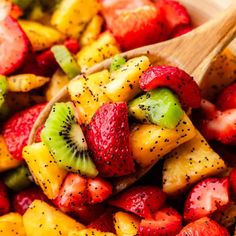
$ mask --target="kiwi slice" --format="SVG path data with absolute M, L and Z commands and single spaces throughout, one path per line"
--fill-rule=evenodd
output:
M 46 144 L 58 165 L 68 170 L 73 172 L 77 172 L 83 175 L 90 177 L 95 177 L 98 173 L 98 172 L 89 154 L 86 141 L 84 135 L 80 126 L 76 121 L 75 113 L 73 105 L 70 101 L 66 103 L 56 103 L 53 107 L 42 131 L 41 136 L 42 141 Z
M 110 66 L 110 72 L 116 71 L 117 70 L 123 66 L 126 62 L 126 59 L 123 57 L 119 55 L 118 55 L 114 56 L 114 57 Z

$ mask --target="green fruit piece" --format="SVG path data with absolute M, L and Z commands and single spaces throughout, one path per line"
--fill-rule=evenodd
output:
M 95 177 L 98 173 L 97 169 L 89 155 L 86 141 L 83 133 L 79 124 L 77 124 L 74 109 L 72 103 L 68 102 L 69 103 L 56 103 L 53 107 L 51 112 L 46 122 L 41 134 L 42 141 L 46 144 L 58 165 L 70 171 L 76 172 L 90 177 Z
M 149 92 L 135 99 L 129 103 L 129 111 L 130 115 L 140 121 L 145 122 L 152 123 L 158 125 L 162 127 L 171 129 L 175 128 L 183 116 L 184 112 L 181 107 L 180 103 L 176 95 L 170 90 L 166 88 L 159 88 L 161 89 L 156 89 Z
M 51 48 L 51 50 L 53 53 L 56 60 L 64 72 L 67 74 L 70 79 L 74 78 L 76 75 L 80 74 L 80 68 L 76 61 L 70 52 L 65 46 L 61 45 L 56 45 Z
M 32 184 L 31 177 L 31 175 L 28 169 L 25 165 L 21 165 L 15 169 L 8 171 L 4 176 L 4 182 L 8 187 L 14 191 L 19 191 L 27 187 Z
M 123 57 L 119 55 L 115 55 L 113 59 L 110 67 L 110 72 L 116 71 L 117 70 L 123 66 L 126 62 L 126 59 Z
M 12 2 L 19 6 L 22 10 L 24 10 L 31 6 L 31 5 L 33 2 L 33 0 L 12 0 Z
M 6 120 L 10 112 L 10 110 L 8 104 L 4 101 L 0 106 L 0 121 L 2 121 Z
M 2 96 L 6 95 L 8 87 L 7 80 L 5 76 L 1 75 L 0 76 L 0 93 Z

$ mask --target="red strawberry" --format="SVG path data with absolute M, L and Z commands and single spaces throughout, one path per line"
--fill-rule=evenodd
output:
M 45 104 L 39 104 L 19 112 L 15 114 L 7 120 L 3 126 L 3 131 L 2 133 L 6 142 L 6 144 L 10 152 L 13 156 L 16 159 L 21 160 L 22 158 L 22 150 L 23 148 L 27 143 L 28 138 L 34 123 L 38 116 L 45 106 Z
M 149 91 L 158 87 L 167 87 L 171 89 L 176 92 L 179 97 L 181 104 L 185 107 L 191 107 L 196 108 L 200 106 L 201 98 L 200 90 L 197 84 L 190 75 L 189 75 L 184 71 L 176 67 L 168 66 L 153 66 L 148 69 L 145 73 L 143 73 L 139 81 L 140 87 L 142 89 L 145 91 Z
M 230 235 L 227 230 L 227 229 L 220 225 L 215 221 L 207 217 L 204 217 L 200 219 L 188 224 L 181 230 L 179 234 L 175 235 L 178 236 L 230 236 Z
M 166 199 L 165 195 L 161 189 L 155 186 L 137 186 L 139 187 L 134 187 L 130 189 L 123 192 L 116 197 L 110 200 L 109 203 L 110 204 L 114 206 L 118 207 L 136 214 L 141 217 L 143 217 L 147 219 L 152 219 L 152 214 L 162 207 L 164 204 Z
M 7 192 L 7 188 L 3 182 L 0 182 L 0 215 L 3 215 L 9 212 L 10 210 L 10 203 Z
M 236 198 L 236 168 L 235 168 L 230 172 L 229 179 L 229 185 L 232 190 L 232 191 L 234 195 L 235 200 Z
M 229 203 L 229 193 L 228 189 L 229 185 L 228 178 L 208 178 L 203 180 L 193 187 L 193 188 L 190 192 L 186 200 L 184 208 L 184 219 L 189 222 L 194 221 L 205 216 L 208 216 L 219 208 Z
M 35 142 L 41 142 L 41 136 L 40 136 L 42 131 L 44 127 L 44 125 L 41 125 L 41 126 L 37 131 L 35 139 Z
M 13 200 L 13 207 L 15 211 L 22 215 L 23 215 L 28 208 L 31 203 L 36 199 L 48 202 L 49 201 L 40 188 L 36 187 L 33 187 L 26 189 L 19 192 L 14 195 Z
M 76 54 L 79 50 L 80 49 L 78 41 L 74 39 L 68 39 L 64 42 L 64 46 L 67 47 L 67 48 L 71 53 Z
M 102 0 L 102 12 L 105 18 L 107 25 L 108 29 L 111 30 L 118 42 L 124 50 L 128 50 L 142 46 L 162 41 L 166 39 L 168 35 L 165 27 L 164 16 L 161 10 L 157 9 L 151 1 L 147 0 L 137 0 L 133 1 L 119 0 Z
M 154 214 L 153 221 L 151 218 L 150 220 L 144 219 L 142 220 L 139 226 L 138 233 L 139 236 L 173 236 L 180 232 L 182 228 L 182 218 L 180 214 L 174 209 L 170 207 L 165 207 L 158 211 Z
M 129 144 L 129 137 L 128 114 L 128 109 L 126 103 L 122 102 L 118 103 L 110 103 L 106 104 L 99 108 L 93 117 L 89 125 L 86 135 L 88 145 L 93 155 L 93 159 L 98 169 L 100 174 L 107 177 L 116 176 L 121 176 L 129 174 L 134 172 L 134 161 L 131 155 Z
M 21 16 L 23 15 L 23 13 L 21 9 L 15 4 L 14 4 L 7 0 L 1 0 L 0 3 L 0 21 L 4 19 L 8 16 L 10 16 L 16 19 Z
M 236 82 L 232 84 L 224 89 L 220 94 L 217 99 L 217 105 L 220 110 L 224 111 L 230 109 L 236 109 Z
M 194 29 L 190 26 L 179 26 L 181 27 L 177 27 L 172 33 L 170 37 L 173 38 L 178 37 L 187 33 L 193 30 Z
M 1 44 L 0 51 L 0 74 L 7 75 L 11 74 L 12 73 L 18 69 L 23 63 L 28 53 L 30 46 L 31 46 L 29 41 L 26 35 L 18 23 L 15 19 L 9 16 L 4 19 L 0 21 L 0 30 L 1 28 L 0 39 Z

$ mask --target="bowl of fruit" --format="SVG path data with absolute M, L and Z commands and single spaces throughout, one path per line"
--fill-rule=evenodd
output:
M 235 84 L 236 58 L 233 43 L 214 59 L 200 87 L 185 70 L 162 62 L 153 65 L 148 56 L 144 55 L 128 58 L 118 55 L 122 52 L 178 37 L 188 33 L 212 18 L 229 6 L 232 1 L 218 1 L 202 0 L 197 2 L 165 0 L 153 1 L 95 0 L 29 1 L 5 1 L 0 2 L 0 86 L 1 90 L 0 111 L 1 125 L 0 146 L 0 169 L 1 173 L 0 192 L 0 235 L 66 235 L 130 236 L 141 235 L 199 235 L 226 236 L 234 232 L 236 212 L 235 160 L 236 130 L 236 88 Z M 109 67 L 95 72 L 90 72 L 94 65 L 108 58 L 113 58 Z

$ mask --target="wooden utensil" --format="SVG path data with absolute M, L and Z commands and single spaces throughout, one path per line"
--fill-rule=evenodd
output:
M 187 34 L 177 38 L 167 41 L 143 47 L 122 53 L 121 55 L 129 59 L 141 55 L 147 55 L 153 65 L 163 63 L 174 65 L 179 67 L 193 76 L 196 82 L 200 85 L 205 74 L 213 58 L 223 50 L 227 44 L 236 36 L 236 5 L 234 2 L 230 7 L 218 16 Z M 44 124 L 49 114 L 54 103 L 61 101 L 67 97 L 68 97 L 68 92 L 66 85 L 47 105 L 36 121 L 31 132 L 28 142 L 28 144 L 33 144 L 37 130 Z M 154 164 L 148 168 L 136 170 L 136 173 L 129 176 L 121 177 L 117 178 L 113 181 L 115 192 L 119 192 L 135 182 L 147 172 L 151 169 Z M 110 67 L 112 59 L 108 59 L 94 66 L 87 71 L 86 74 L 90 74 Z

